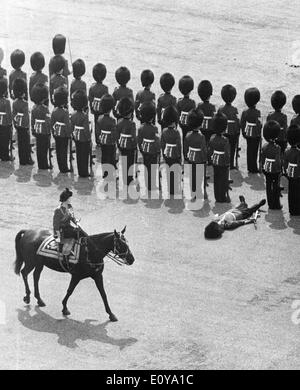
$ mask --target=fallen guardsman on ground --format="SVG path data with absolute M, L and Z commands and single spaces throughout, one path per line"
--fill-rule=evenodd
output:
M 252 207 L 248 207 L 246 202 L 244 196 L 239 196 L 240 204 L 234 208 L 227 211 L 219 216 L 213 221 L 208 224 L 205 228 L 204 234 L 206 239 L 216 239 L 221 237 L 224 230 L 232 230 L 240 226 L 252 223 L 256 223 L 256 221 L 259 216 L 260 207 L 266 204 L 266 199 L 261 200 L 258 204 L 253 205 Z

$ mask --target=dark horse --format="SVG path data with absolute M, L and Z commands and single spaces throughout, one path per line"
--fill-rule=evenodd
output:
M 119 233 L 114 232 L 88 236 L 80 229 L 79 236 L 84 237 L 83 241 L 84 245 L 81 246 L 79 258 L 79 262 L 73 265 L 70 271 L 71 275 L 71 280 L 66 295 L 62 301 L 63 307 L 63 315 L 69 315 L 70 313 L 67 307 L 67 302 L 78 283 L 84 278 L 91 277 L 94 281 L 100 293 L 107 313 L 111 321 L 117 321 L 117 317 L 112 312 L 109 306 L 104 288 L 103 281 L 104 257 L 108 255 L 111 258 L 128 265 L 133 264 L 134 258 L 130 250 L 124 235 L 126 227 Z M 38 282 L 44 266 L 59 272 L 68 272 L 66 268 L 62 266 L 58 259 L 53 259 L 43 256 L 37 255 L 37 251 L 42 242 L 52 234 L 47 230 L 22 230 L 16 235 L 15 242 L 16 254 L 15 269 L 15 273 L 19 275 L 21 271 L 24 281 L 26 294 L 23 300 L 26 304 L 30 304 L 30 291 L 27 279 L 28 274 L 34 269 L 33 277 L 34 279 L 34 295 L 39 306 L 43 307 L 45 304 L 40 296 Z

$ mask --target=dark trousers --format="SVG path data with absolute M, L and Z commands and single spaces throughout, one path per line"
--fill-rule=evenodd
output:
M 178 194 L 178 191 L 180 187 L 181 176 L 182 174 L 182 169 L 180 163 L 180 159 L 176 158 L 170 158 L 164 157 L 165 161 L 167 165 L 170 169 L 169 173 L 167 176 L 167 182 L 168 192 L 171 196 L 172 195 Z M 180 173 L 180 175 L 177 174 Z M 176 178 L 176 183 L 175 181 Z
M 257 173 L 258 171 L 257 160 L 258 156 L 258 152 L 260 140 L 260 138 L 247 138 L 247 168 L 250 173 Z
M 237 149 L 237 143 L 239 135 L 235 135 L 237 134 L 233 135 L 227 135 L 228 141 L 229 139 L 230 149 L 230 168 L 234 168 L 235 164 L 235 155 L 237 152 L 236 147 Z
M 99 142 L 96 131 L 98 118 L 99 118 L 100 114 L 96 113 L 94 115 L 94 129 L 95 143 L 98 145 L 100 145 Z
M 280 173 L 268 173 L 264 172 L 266 179 L 266 189 L 267 199 L 268 205 L 270 209 L 280 209 Z
M 184 125 L 180 125 L 182 132 L 182 146 L 184 151 L 185 141 L 185 139 L 188 132 L 189 132 L 189 128 L 188 127 Z
M 142 153 L 143 159 L 143 163 L 145 167 L 144 174 L 145 185 L 148 191 L 151 191 L 153 187 L 152 186 L 153 183 L 155 187 L 156 181 L 157 172 L 158 164 L 158 158 L 157 154 L 152 154 Z
M 29 128 L 25 128 L 17 126 L 16 128 L 17 134 L 18 149 L 19 161 L 20 165 L 25 165 L 32 161 L 31 156 L 30 135 Z
M 48 135 L 41 134 L 37 134 L 39 135 L 36 135 L 36 151 L 38 164 L 38 168 L 41 169 L 49 169 L 48 152 L 49 154 L 50 139 Z
M 63 173 L 69 172 L 68 163 L 68 152 L 69 138 L 65 137 L 55 137 L 56 151 L 57 161 L 60 172 Z
M 228 193 L 229 167 L 227 166 L 215 166 L 213 167 L 214 171 L 214 194 L 216 202 L 220 202 L 220 203 L 229 201 L 228 200 Z
M 0 126 L 0 160 L 4 161 L 8 161 L 10 160 L 9 151 L 9 144 L 11 136 L 11 127 L 9 126 Z
M 295 216 L 300 216 L 300 178 L 289 178 L 288 193 L 288 201 L 289 211 L 290 215 Z
M 124 185 L 129 185 L 133 180 L 133 175 L 132 177 L 133 172 L 133 168 L 135 161 L 135 156 L 136 150 L 134 149 L 131 150 L 127 149 L 121 149 L 120 151 L 122 158 L 122 176 Z M 129 175 L 129 171 L 130 169 L 130 173 Z
M 89 165 L 90 147 L 90 143 L 89 141 L 85 142 L 76 141 L 75 143 L 76 147 L 76 155 L 77 163 L 78 175 L 81 177 L 88 177 L 89 175 Z
M 116 170 L 116 152 L 115 145 L 101 145 L 101 164 L 110 165 L 114 167 Z M 104 169 L 103 174 L 106 175 L 107 173 L 106 169 L 105 171 Z
M 261 202 L 253 205 L 254 206 L 248 207 L 247 203 L 243 203 L 245 202 L 241 203 L 240 204 L 237 208 L 241 213 L 238 215 L 236 215 L 236 219 L 238 220 L 242 220 L 250 218 L 262 205 Z

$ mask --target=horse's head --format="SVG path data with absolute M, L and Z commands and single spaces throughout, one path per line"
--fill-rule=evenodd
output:
M 124 261 L 123 262 L 127 265 L 132 265 L 135 260 L 133 255 L 129 247 L 128 242 L 126 239 L 124 235 L 126 229 L 126 225 L 123 230 L 119 233 L 115 230 L 114 231 L 114 254 Z

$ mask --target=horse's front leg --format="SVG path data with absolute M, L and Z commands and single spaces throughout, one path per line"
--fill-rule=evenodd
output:
M 113 322 L 118 321 L 117 317 L 113 314 L 110 308 L 108 303 L 106 294 L 104 288 L 103 282 L 103 278 L 102 273 L 99 272 L 95 275 L 94 280 L 96 285 L 101 295 L 105 308 L 105 309 L 109 316 L 109 319 Z
M 67 306 L 67 302 L 69 298 L 73 292 L 80 280 L 81 279 L 77 276 L 72 275 L 72 277 L 68 288 L 67 293 L 62 302 L 63 306 L 63 310 L 62 311 L 63 315 L 69 315 L 71 314 L 68 309 Z

